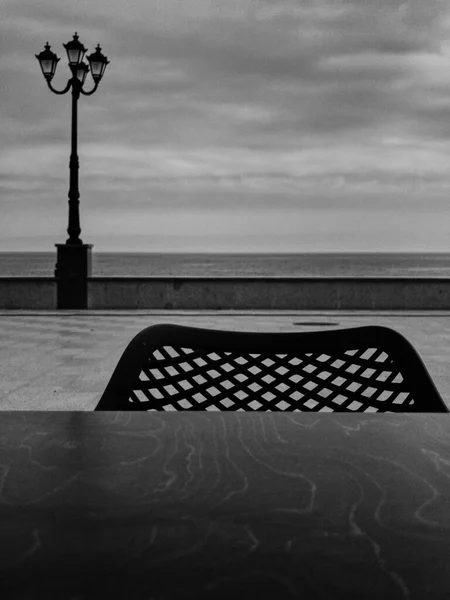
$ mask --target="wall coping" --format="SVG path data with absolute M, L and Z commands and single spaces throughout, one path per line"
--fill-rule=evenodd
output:
M 425 277 L 399 276 L 360 276 L 356 277 L 348 276 L 307 276 L 309 277 L 295 276 L 290 277 L 282 276 L 241 276 L 149 276 L 145 277 L 139 276 L 118 276 L 88 277 L 87 282 L 121 282 L 134 281 L 138 282 L 155 281 L 163 281 L 167 282 L 180 280 L 193 281 L 204 281 L 208 282 L 219 281 L 268 281 L 303 282 L 322 281 L 331 282 L 335 281 L 340 282 L 346 281 L 351 282 L 377 282 L 375 281 L 388 282 L 405 281 L 410 282 L 425 283 L 431 281 L 446 282 L 450 282 L 450 277 L 431 276 Z M 52 282 L 56 283 L 57 279 L 53 277 L 0 276 L 0 283 L 7 282 Z
M 17 282 L 44 282 L 54 282 L 56 281 L 54 277 L 47 277 L 17 276 L 0 276 L 0 282 L 10 282 L 8 281 Z

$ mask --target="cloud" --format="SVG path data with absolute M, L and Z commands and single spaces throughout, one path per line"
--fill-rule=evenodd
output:
M 199 234 L 219 215 L 235 220 L 251 207 L 270 229 L 274 211 L 281 210 L 280 223 L 290 224 L 290 211 L 310 210 L 334 216 L 336 206 L 349 213 L 363 206 L 369 211 L 424 214 L 423 206 L 434 205 L 444 219 L 448 217 L 443 199 L 449 191 L 448 159 L 450 147 L 450 13 L 448 3 L 440 0 L 243 0 L 85 1 L 72 3 L 23 1 L 6 3 L 5 17 L 0 24 L 0 76 L 2 83 L 2 114 L 0 121 L 3 143 L 0 153 L 0 211 L 12 215 L 12 206 L 27 206 L 33 215 L 35 195 L 65 216 L 70 144 L 70 95 L 59 97 L 49 93 L 34 56 L 48 39 L 61 58 L 53 84 L 61 89 L 69 74 L 62 45 L 78 30 L 82 42 L 92 51 L 98 41 L 111 62 L 96 94 L 79 102 L 79 141 L 82 220 L 94 219 L 96 235 L 109 226 L 96 217 L 112 209 L 123 217 L 127 210 L 145 223 L 153 213 L 170 215 L 185 208 L 206 216 L 190 223 Z M 175 222 L 167 218 L 168 235 Z

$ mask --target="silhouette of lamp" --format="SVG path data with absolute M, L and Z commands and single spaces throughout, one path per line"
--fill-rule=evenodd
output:
M 76 31 L 72 40 L 62 46 L 66 49 L 69 65 L 72 75 L 64 89 L 56 90 L 51 84 L 60 58 L 50 50 L 50 46 L 47 41 L 44 51 L 36 56 L 49 89 L 56 94 L 62 95 L 72 89 L 71 152 L 69 164 L 70 175 L 69 200 L 68 238 L 65 244 L 56 244 L 58 251 L 58 257 L 55 273 L 56 277 L 76 278 L 90 276 L 90 261 L 92 245 L 83 244 L 80 238 L 81 233 L 79 211 L 79 161 L 77 151 L 78 100 L 81 94 L 88 96 L 92 95 L 97 89 L 109 62 L 106 56 L 102 54 L 99 44 L 95 51 L 87 57 L 89 65 L 82 61 L 87 50 L 79 40 Z M 89 91 L 85 91 L 83 87 L 89 70 L 94 81 L 94 87 Z
M 86 96 L 91 95 L 96 91 L 109 61 L 102 53 L 99 44 L 94 53 L 87 57 L 90 67 L 82 61 L 87 50 L 79 40 L 76 32 L 72 40 L 63 45 L 66 50 L 72 76 L 63 90 L 55 90 L 51 84 L 56 71 L 57 65 L 60 59 L 50 49 L 48 41 L 44 50 L 39 55 L 35 55 L 39 62 L 45 79 L 50 90 L 57 94 L 66 94 L 72 87 L 72 120 L 71 153 L 69 166 L 70 170 L 69 211 L 69 223 L 68 230 L 69 238 L 66 243 L 78 245 L 82 244 L 79 215 L 79 195 L 78 178 L 79 162 L 77 152 L 77 103 L 81 93 Z M 94 81 L 94 88 L 87 93 L 83 88 L 87 74 L 90 70 Z

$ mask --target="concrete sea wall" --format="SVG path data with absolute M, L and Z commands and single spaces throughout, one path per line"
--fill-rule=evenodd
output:
M 57 289 L 56 280 L 51 277 L 0 277 L 0 309 L 56 309 L 57 305 Z
M 94 277 L 88 279 L 87 292 L 87 309 L 231 309 L 304 310 L 329 309 L 392 310 L 450 310 L 450 278 L 348 278 L 225 277 Z M 58 305 L 58 291 L 57 280 L 53 278 L 0 277 L 0 309 L 40 309 L 55 310 Z

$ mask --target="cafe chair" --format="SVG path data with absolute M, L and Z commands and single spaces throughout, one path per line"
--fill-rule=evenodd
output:
M 167 324 L 150 326 L 138 333 L 125 350 L 95 410 L 136 410 L 179 411 L 183 410 L 236 411 L 399 412 L 449 412 L 416 350 L 401 334 L 387 327 L 367 326 L 336 330 L 286 333 L 260 333 L 213 330 Z

